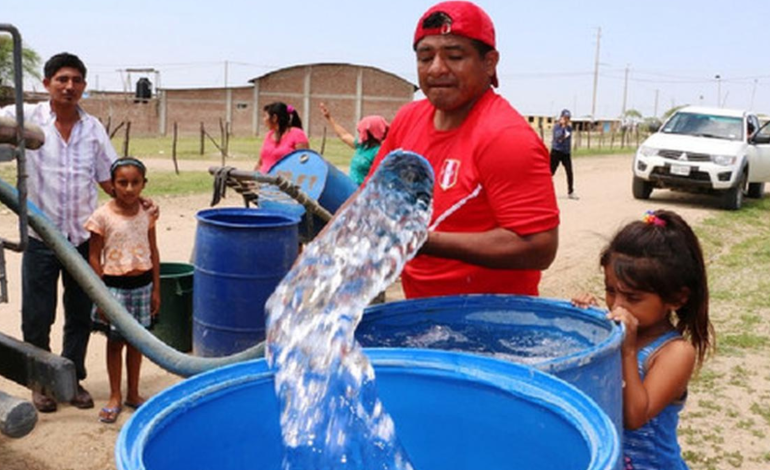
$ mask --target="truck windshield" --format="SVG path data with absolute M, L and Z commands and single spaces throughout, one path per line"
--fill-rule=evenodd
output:
M 738 117 L 719 116 L 704 114 L 680 112 L 674 115 L 664 126 L 660 132 L 687 135 L 739 141 L 743 139 L 743 119 Z

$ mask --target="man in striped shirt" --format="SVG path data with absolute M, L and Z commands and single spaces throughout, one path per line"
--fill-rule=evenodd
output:
M 24 106 L 25 121 L 41 126 L 45 134 L 45 144 L 38 150 L 26 152 L 29 198 L 59 229 L 87 260 L 89 235 L 83 224 L 97 206 L 97 182 L 107 194 L 113 194 L 109 168 L 117 155 L 103 126 L 97 119 L 83 111 L 78 104 L 86 87 L 86 67 L 76 55 L 61 53 L 49 58 L 44 67 L 44 84 L 50 95 L 50 101 Z M 85 360 L 91 326 L 90 314 L 92 302 L 50 249 L 34 232 L 22 260 L 22 328 L 24 341 L 46 350 L 50 351 L 50 331 L 55 319 L 58 277 L 61 273 L 64 288 L 63 303 L 65 318 L 62 355 L 75 363 L 78 382 L 77 394 L 72 404 L 79 408 L 93 408 L 93 399 L 79 383 L 86 377 Z M 57 409 L 56 401 L 41 393 L 33 392 L 33 402 L 40 412 L 51 412 Z M 14 105 L 0 110 L 0 115 L 15 117 Z

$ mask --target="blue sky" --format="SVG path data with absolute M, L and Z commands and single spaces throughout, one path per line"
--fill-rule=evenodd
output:
M 565 106 L 579 116 L 591 114 L 597 29 L 601 27 L 600 56 L 596 116 L 615 117 L 622 112 L 625 69 L 629 69 L 626 109 L 638 109 L 644 116 L 654 115 L 656 94 L 658 116 L 675 105 L 690 104 L 716 105 L 720 97 L 724 106 L 770 113 L 770 59 L 764 51 L 770 37 L 770 0 L 751 0 L 736 4 L 717 0 L 617 1 L 478 0 L 495 22 L 501 61 L 498 70 L 501 94 L 523 113 L 557 114 Z M 0 22 L 13 24 L 20 30 L 26 46 L 36 50 L 43 59 L 65 50 L 79 55 L 89 67 L 88 83 L 92 89 L 123 90 L 124 69 L 152 67 L 160 71 L 161 86 L 171 88 L 224 86 L 226 62 L 228 85 L 247 85 L 247 80 L 282 67 L 315 62 L 345 62 L 378 67 L 417 83 L 411 39 L 417 19 L 435 1 L 413 0 L 366 1 L 360 0 L 182 2 L 178 0 L 112 2 L 85 0 L 56 1 L 2 0 Z

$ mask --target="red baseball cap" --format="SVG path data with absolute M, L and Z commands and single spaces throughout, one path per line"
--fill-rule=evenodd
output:
M 487 13 L 474 3 L 466 1 L 447 1 L 436 4 L 424 13 L 418 22 L 414 35 L 413 46 L 416 47 L 417 43 L 426 36 L 435 35 L 452 34 L 477 40 L 495 49 L 496 45 L 494 25 Z M 444 24 L 431 28 L 426 28 L 422 25 L 428 17 L 437 12 L 445 13 L 450 20 Z M 498 82 L 496 74 L 492 78 L 492 86 L 498 87 Z

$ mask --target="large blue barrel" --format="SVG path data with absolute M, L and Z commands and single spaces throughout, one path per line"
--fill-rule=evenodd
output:
M 384 304 L 367 308 L 361 322 L 356 331 L 356 338 L 365 347 L 422 347 L 477 353 L 526 364 L 555 375 L 580 389 L 593 399 L 609 416 L 618 430 L 622 433 L 622 369 L 620 349 L 624 332 L 620 326 L 606 319 L 605 313 L 597 309 L 580 309 L 572 306 L 570 302 L 523 296 L 501 295 L 467 295 L 409 300 Z
M 298 218 L 289 215 L 256 209 L 236 208 L 218 208 L 198 212 L 194 254 L 193 313 L 193 354 L 201 356 L 224 356 L 247 349 L 265 339 L 265 302 L 288 271 L 298 255 Z
M 396 349 L 367 351 L 375 370 L 378 391 L 385 407 L 393 419 L 399 439 L 416 470 L 491 470 L 506 469 L 529 470 L 609 470 L 619 461 L 620 447 L 616 431 L 604 412 L 587 396 L 562 380 L 522 365 L 474 355 L 441 351 Z M 274 391 L 273 373 L 263 359 L 216 369 L 179 383 L 152 398 L 135 413 L 122 429 L 116 444 L 117 468 L 121 470 L 240 470 L 250 469 L 277 470 L 281 468 L 282 450 L 279 420 L 279 404 Z
M 332 214 L 356 191 L 357 186 L 353 180 L 327 161 L 318 153 L 309 149 L 301 149 L 288 154 L 278 161 L 269 169 L 268 174 L 276 176 L 282 176 L 299 186 L 301 190 Z M 283 212 L 302 217 L 302 221 L 300 225 L 300 237 L 305 241 L 311 240 L 323 227 L 325 222 L 317 217 L 307 217 L 305 208 L 276 188 L 267 188 L 260 191 L 260 198 L 258 204 L 263 208 L 273 211 Z

